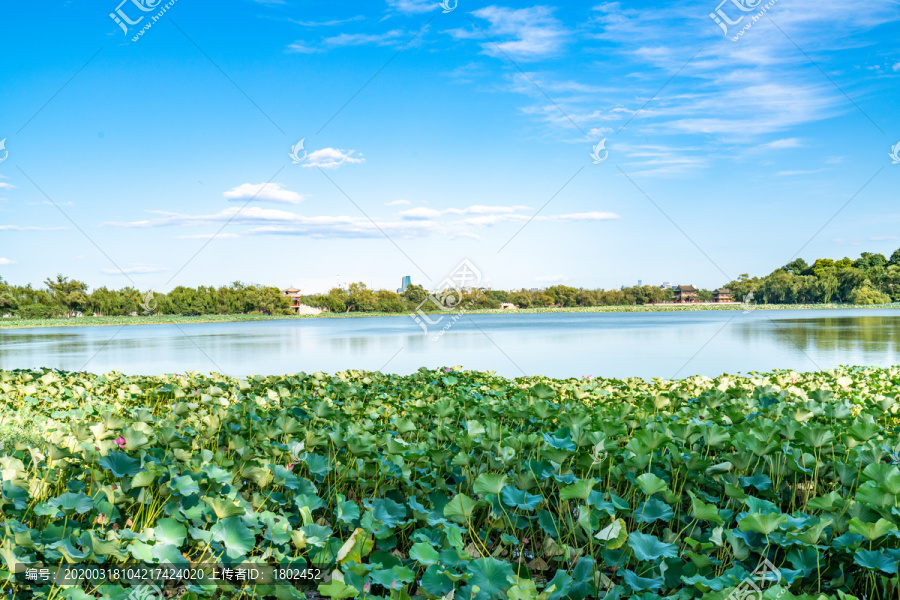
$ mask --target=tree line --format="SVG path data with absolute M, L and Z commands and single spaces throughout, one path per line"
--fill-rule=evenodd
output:
M 290 301 L 278 288 L 235 282 L 228 286 L 177 287 L 166 294 L 142 292 L 131 287 L 115 290 L 102 287 L 89 292 L 87 284 L 58 274 L 55 279 L 46 279 L 44 288 L 10 285 L 0 278 L 0 315 L 12 315 L 27 319 L 70 317 L 79 314 L 114 316 L 141 314 L 201 315 L 224 314 L 291 315 Z M 558 285 L 539 290 L 470 290 L 437 297 L 418 285 L 410 285 L 403 293 L 387 290 L 372 290 L 362 282 L 349 284 L 348 289 L 333 288 L 328 293 L 303 296 L 303 304 L 336 313 L 353 312 L 405 313 L 420 310 L 428 312 L 443 308 L 496 309 L 506 302 L 521 308 L 559 307 L 586 307 L 653 304 L 671 301 L 674 291 L 653 286 L 632 286 L 615 290 L 589 289 Z M 900 301 L 900 252 L 900 248 L 889 257 L 864 251 L 858 259 L 817 259 L 810 265 L 800 257 L 762 278 L 743 274 L 725 285 L 737 301 L 750 301 L 767 304 L 808 304 L 823 303 L 882 304 Z M 697 297 L 702 301 L 712 301 L 713 291 L 700 289 Z
M 10 285 L 0 277 L 0 315 L 12 315 L 27 319 L 72 317 L 78 315 L 125 316 L 139 314 L 205 315 L 220 314 L 254 314 L 277 315 L 291 314 L 290 301 L 275 287 L 248 285 L 238 282 L 223 287 L 202 286 L 195 288 L 179 286 L 166 294 L 140 291 L 131 287 L 115 290 L 102 287 L 90 291 L 86 283 L 60 275 L 44 281 L 45 288 Z
M 811 265 L 800 257 L 762 278 L 741 274 L 738 279 L 727 284 L 736 299 L 747 298 L 752 291 L 754 302 L 772 304 L 811 304 L 820 303 L 883 304 L 900 301 L 900 248 L 888 258 L 881 254 L 864 252 L 855 260 L 846 257 L 840 260 L 818 259 Z

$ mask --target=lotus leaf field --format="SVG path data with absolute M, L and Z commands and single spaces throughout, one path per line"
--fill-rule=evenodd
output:
M 506 378 L 446 367 L 403 376 L 358 371 L 235 378 L 194 373 L 148 377 L 51 371 L 0 371 L 0 414 L 3 540 L 0 549 L 0 594 L 7 598 L 139 598 L 128 584 L 110 580 L 60 586 L 25 581 L 22 570 L 33 564 L 123 565 L 130 562 L 198 565 L 246 563 L 321 567 L 326 577 L 313 586 L 169 581 L 162 592 L 165 598 L 429 598 L 491 600 L 726 598 L 766 559 L 776 568 L 766 580 L 756 578 L 753 598 L 900 598 L 900 469 L 899 369 L 854 368 L 810 373 L 782 372 L 681 380 Z

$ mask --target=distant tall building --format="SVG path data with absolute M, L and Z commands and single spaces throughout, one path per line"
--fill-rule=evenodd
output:
M 642 280 L 638 280 L 638 287 L 642 287 Z
M 402 279 L 401 287 L 397 290 L 397 293 L 401 293 L 405 292 L 407 288 L 411 285 L 411 276 L 404 276 Z

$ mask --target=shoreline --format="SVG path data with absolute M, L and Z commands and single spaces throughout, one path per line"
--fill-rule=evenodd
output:
M 329 319 L 383 317 L 409 317 L 410 313 L 365 312 L 361 313 L 325 313 L 305 315 L 205 315 L 193 317 L 188 316 L 168 315 L 153 317 L 142 316 L 90 317 L 50 319 L 0 319 L 0 330 L 82 327 L 158 325 L 205 324 L 308 319 Z M 588 307 L 532 308 L 510 310 L 506 309 L 479 309 L 464 311 L 430 312 L 425 314 L 506 314 L 607 313 L 688 312 L 739 310 L 751 312 L 759 310 L 900 309 L 900 303 L 868 305 L 828 304 L 784 305 L 753 305 L 749 310 L 741 303 L 723 304 L 702 304 L 623 305 Z

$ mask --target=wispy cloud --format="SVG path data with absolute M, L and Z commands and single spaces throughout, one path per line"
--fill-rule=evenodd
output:
M 251 200 L 256 201 L 286 204 L 298 204 L 309 197 L 286 189 L 280 183 L 256 184 L 245 183 L 225 192 L 224 197 L 231 201 L 247 201 Z
M 54 231 L 67 230 L 69 227 L 44 227 L 28 226 L 6 225 L 0 225 L 0 231 L 15 231 L 19 232 L 34 231 Z
M 103 226 L 126 228 L 153 228 L 179 226 L 202 226 L 229 223 L 235 226 L 245 225 L 252 227 L 242 233 L 254 235 L 303 235 L 322 238 L 376 238 L 386 234 L 392 237 L 408 238 L 439 235 L 451 238 L 462 237 L 477 238 L 477 234 L 470 229 L 508 222 L 524 223 L 530 220 L 553 222 L 575 222 L 613 220 L 621 218 L 613 213 L 595 212 L 532 216 L 515 213 L 487 214 L 477 206 L 473 212 L 459 211 L 445 214 L 472 214 L 479 215 L 459 220 L 444 221 L 436 219 L 376 219 L 374 223 L 366 217 L 346 216 L 307 216 L 287 211 L 252 206 L 241 210 L 235 206 L 211 215 L 195 215 L 158 211 L 150 211 L 156 218 L 140 221 L 102 223 Z
M 434 0 L 387 0 L 388 6 L 398 12 L 406 14 L 419 14 L 438 9 L 439 3 Z
M 13 260 L 6 258 L 0 257 L 0 266 L 6 266 L 16 264 Z
M 210 233 L 206 234 L 201 234 L 189 235 L 177 236 L 178 239 L 199 239 L 203 240 L 216 239 L 237 239 L 241 237 L 237 234 L 229 233 Z
M 331 148 L 324 148 L 313 152 L 308 155 L 307 160 L 302 166 L 307 168 L 316 167 L 327 169 L 335 169 L 345 164 L 361 164 L 366 162 L 361 153 L 354 158 L 355 150 L 346 151 L 346 150 Z
M 634 145 L 622 142 L 616 144 L 615 151 L 628 158 L 623 163 L 623 168 L 630 176 L 653 177 L 660 177 L 679 176 L 689 174 L 705 168 L 709 165 L 709 157 L 697 155 L 698 149 L 693 147 L 670 147 L 662 145 Z
M 315 43 L 304 40 L 298 40 L 287 47 L 287 53 L 302 53 L 307 54 L 323 52 L 336 48 L 371 45 L 382 46 L 400 46 L 406 44 L 415 33 L 402 29 L 393 29 L 388 31 L 377 33 L 342 33 L 336 36 L 326 37 Z
M 361 15 L 357 15 L 357 16 L 345 19 L 337 19 L 325 21 L 309 21 L 294 19 L 288 19 L 288 21 L 301 26 L 313 28 L 316 27 L 328 27 L 363 20 L 366 18 Z
M 514 59 L 533 60 L 558 54 L 570 38 L 567 31 L 559 20 L 553 16 L 554 8 L 545 6 L 537 6 L 519 9 L 494 6 L 490 6 L 471 12 L 474 17 L 488 21 L 487 26 L 483 28 L 487 34 L 496 44 L 486 40 L 484 34 L 476 28 L 466 29 L 455 29 L 446 31 L 456 40 L 477 39 L 483 40 L 481 46 L 484 54 L 497 57 L 509 56 Z
M 14 189 L 17 187 L 13 185 L 5 182 L 0 182 L 0 189 Z
M 766 143 L 760 145 L 759 148 L 765 150 L 784 149 L 801 147 L 802 144 L 800 138 L 785 138 Z
M 788 176 L 792 176 L 807 175 L 819 173 L 825 171 L 825 169 L 817 169 L 815 170 L 789 170 L 779 171 L 774 175 L 781 177 Z
M 400 216 L 405 219 L 419 220 L 424 219 L 432 219 L 447 215 L 478 215 L 507 214 L 530 209 L 528 206 L 492 206 L 475 205 L 461 209 L 455 208 L 451 208 L 440 210 L 430 208 L 420 207 L 400 212 Z
M 385 203 L 386 206 L 392 206 L 409 205 L 411 201 L 401 199 L 397 199 L 399 200 L 396 200 Z

